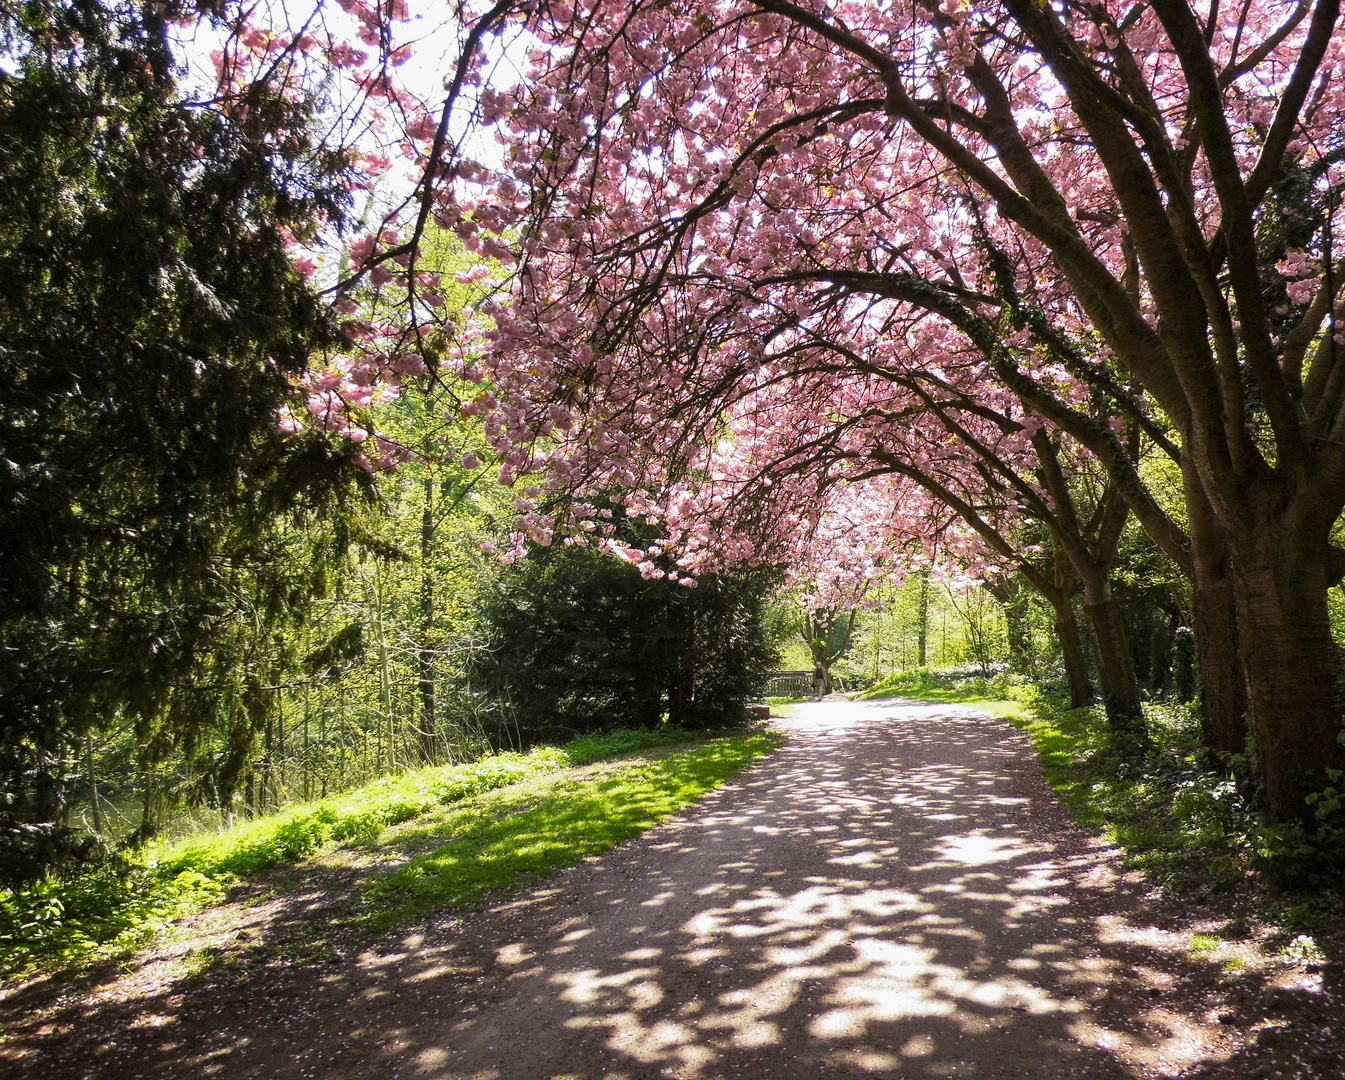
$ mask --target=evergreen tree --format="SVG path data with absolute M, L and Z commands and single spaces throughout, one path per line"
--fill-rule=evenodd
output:
M 61 818 L 81 771 L 75 755 L 85 734 L 120 720 L 134 724 L 141 770 L 149 771 L 172 750 L 190 759 L 214 732 L 222 752 L 206 770 L 215 789 L 236 783 L 257 731 L 264 725 L 283 649 L 276 646 L 276 628 L 299 617 L 347 539 L 353 448 L 336 448 L 320 436 L 283 436 L 274 419 L 313 353 L 341 345 L 339 330 L 291 265 L 285 246 L 323 221 L 339 223 L 346 201 L 342 160 L 308 134 L 317 103 L 277 84 L 255 84 L 229 105 L 188 103 L 180 92 L 166 30 L 179 13 L 170 6 L 59 0 L 19 3 L 0 2 L 0 49 L 12 74 L 0 75 L 0 865 L 10 882 L 29 878 L 81 849 Z M 299 523 L 308 529 L 301 561 L 286 556 Z

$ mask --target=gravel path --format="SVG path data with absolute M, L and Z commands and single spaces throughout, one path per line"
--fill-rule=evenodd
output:
M 1216 1014 L 1230 991 L 1219 964 L 1189 955 L 1195 916 L 1171 908 L 1120 867 L 1115 851 L 1075 828 L 1045 788 L 1028 741 L 1004 722 L 963 707 L 890 702 L 806 704 L 782 724 L 790 736 L 784 748 L 672 821 L 514 900 L 461 920 L 439 920 L 331 967 L 264 970 L 234 981 L 156 985 L 137 995 L 89 995 L 38 1030 L 14 1032 L 0 1057 L 30 1077 L 423 1078 L 427 1080 L 632 1080 L 658 1077 L 883 1078 L 1112 1078 L 1210 1070 L 1242 1045 L 1247 1018 Z

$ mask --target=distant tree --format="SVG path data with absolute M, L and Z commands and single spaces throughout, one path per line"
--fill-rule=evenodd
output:
M 800 622 L 800 633 L 808 647 L 815 668 L 822 671 L 822 693 L 832 693 L 831 667 L 848 651 L 855 625 L 856 615 L 855 610 L 820 610 L 816 611 L 805 611 Z

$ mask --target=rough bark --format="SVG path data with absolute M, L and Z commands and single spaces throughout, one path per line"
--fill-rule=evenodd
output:
M 1236 603 L 1232 581 L 1227 572 L 1207 578 L 1199 570 L 1193 590 L 1193 623 L 1200 674 L 1202 731 L 1206 746 L 1214 756 L 1222 761 L 1231 755 L 1239 755 L 1245 752 L 1246 717 L 1248 706 L 1237 622 Z
M 1077 709 L 1090 705 L 1095 694 L 1089 674 L 1087 658 L 1081 641 L 1079 628 L 1072 604 L 1068 600 L 1059 606 L 1053 604 L 1054 617 L 1054 629 L 1062 651 L 1062 657 L 1069 688 L 1071 708 Z
M 1039 466 L 1039 475 L 1054 505 L 1048 516 L 1054 552 L 1063 553 L 1084 588 L 1084 602 L 1108 723 L 1118 732 L 1131 733 L 1144 731 L 1142 703 L 1132 657 L 1121 618 L 1111 596 L 1110 579 L 1129 509 L 1117 483 L 1109 482 L 1087 521 L 1079 512 L 1059 458 L 1057 446 L 1045 429 L 1031 435 Z M 1129 454 L 1134 458 L 1138 449 L 1137 434 L 1131 429 Z
M 1112 595 L 1107 573 L 1080 574 L 1084 585 L 1084 606 L 1097 667 L 1103 702 L 1109 724 L 1118 731 L 1130 732 L 1144 730 L 1142 699 L 1135 673 L 1133 659 L 1120 614 Z
M 1046 582 L 1037 582 L 1038 590 L 1052 606 L 1055 632 L 1062 651 L 1062 658 L 1069 689 L 1071 709 L 1084 708 L 1092 703 L 1094 695 L 1086 654 L 1083 648 L 1072 599 L 1076 578 L 1068 561 L 1058 547 L 1053 547 L 1054 580 L 1050 588 Z
M 1326 594 L 1326 545 L 1294 544 L 1295 537 L 1283 537 L 1278 545 L 1253 543 L 1261 537 L 1243 538 L 1233 562 L 1239 617 L 1251 630 L 1244 639 L 1255 770 L 1263 787 L 1267 817 L 1273 824 L 1298 819 L 1312 824 L 1311 807 L 1304 801 L 1307 795 L 1328 785 L 1328 770 L 1345 768 L 1345 749 L 1340 745 L 1341 718 L 1338 700 L 1339 655 L 1331 630 Z
M 1183 471 L 1192 547 L 1192 612 L 1202 692 L 1201 712 L 1204 741 L 1211 754 L 1221 762 L 1245 752 L 1248 704 L 1237 613 L 1237 604 L 1224 530 L 1215 516 L 1198 477 L 1189 465 Z

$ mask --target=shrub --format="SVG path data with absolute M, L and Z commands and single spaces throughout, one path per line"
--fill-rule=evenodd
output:
M 488 645 L 473 652 L 468 669 L 474 688 L 495 705 L 494 739 L 496 746 L 559 740 L 614 728 L 655 728 L 664 720 L 684 728 L 721 727 L 741 719 L 745 703 L 761 693 L 776 656 L 767 627 L 766 601 L 772 581 L 764 574 L 701 577 L 695 590 L 663 580 L 647 580 L 633 567 L 588 548 L 559 546 L 536 550 L 498 576 L 482 610 Z

